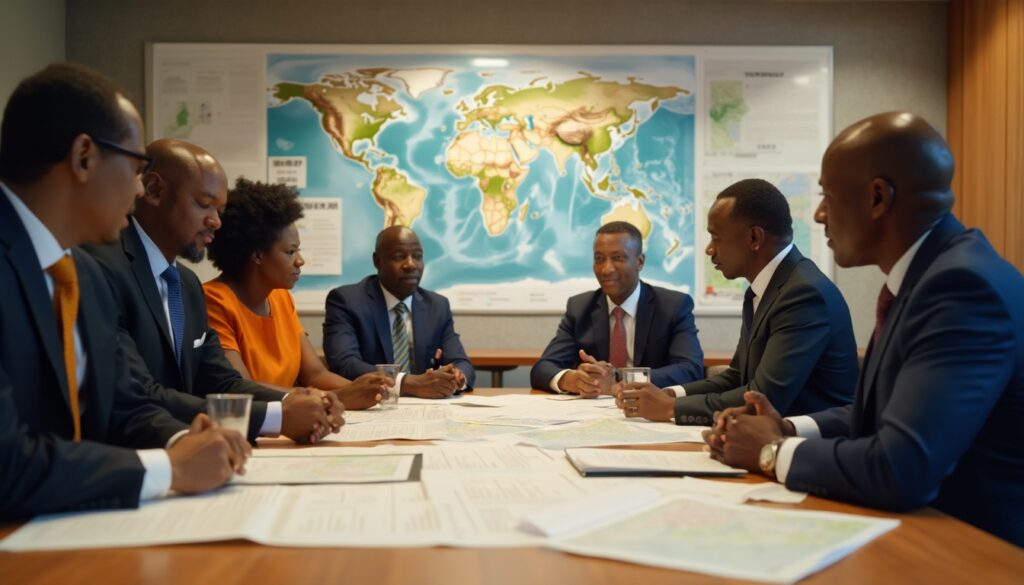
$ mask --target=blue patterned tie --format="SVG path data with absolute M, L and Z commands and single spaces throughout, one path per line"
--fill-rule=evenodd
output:
M 404 302 L 399 302 L 394 308 L 395 317 L 392 329 L 392 338 L 394 359 L 394 363 L 398 365 L 401 372 L 407 373 L 410 372 L 410 340 L 406 326 L 405 315 L 409 311 Z
M 182 300 L 180 275 L 176 266 L 172 264 L 161 275 L 168 287 L 168 307 L 174 341 L 176 357 L 179 364 L 181 363 L 182 347 L 182 343 L 184 335 L 184 324 L 185 318 Z

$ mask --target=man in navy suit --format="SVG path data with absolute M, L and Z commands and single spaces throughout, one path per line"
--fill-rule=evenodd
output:
M 844 130 L 825 152 L 820 180 L 824 197 L 816 213 L 840 266 L 878 265 L 887 277 L 879 298 L 876 326 L 852 405 L 783 420 L 761 393 L 747 392 L 747 406 L 724 411 L 707 437 L 714 458 L 777 478 L 789 488 L 885 509 L 904 510 L 930 505 L 1017 544 L 1024 545 L 1024 446 L 1019 430 L 1024 408 L 1024 277 L 997 254 L 979 231 L 966 229 L 951 215 L 953 158 L 941 135 L 914 114 L 897 112 L 872 116 Z
M 117 342 L 117 309 L 109 283 L 93 260 L 72 248 L 85 242 L 114 241 L 142 187 L 140 179 L 149 162 L 142 150 L 142 122 L 135 108 L 118 87 L 98 73 L 80 66 L 58 63 L 23 81 L 7 101 L 0 133 L 0 319 L 0 519 L 22 518 L 60 510 L 137 507 L 141 500 L 164 495 L 171 489 L 184 493 L 202 492 L 222 485 L 245 461 L 250 449 L 239 433 L 218 428 L 204 415 L 196 416 L 189 428 L 147 398 L 130 376 Z
M 689 424 L 710 425 L 713 412 L 744 404 L 743 394 L 748 388 L 763 392 L 775 408 L 785 414 L 804 414 L 850 403 L 858 375 L 857 352 L 849 310 L 838 288 L 792 244 L 792 219 L 786 198 L 772 183 L 759 179 L 744 179 L 721 191 L 708 213 L 707 227 L 710 237 L 706 253 L 723 276 L 730 279 L 744 277 L 750 284 L 744 296 L 743 319 L 738 343 L 729 368 L 705 380 L 662 389 L 650 384 L 628 384 L 615 396 L 626 417 L 640 416 L 653 420 Z
M 443 398 L 473 386 L 474 371 L 456 332 L 448 300 L 442 296 L 419 287 L 424 267 L 423 250 L 416 233 L 404 226 L 391 226 L 377 235 L 373 261 L 378 273 L 355 284 L 335 288 L 328 294 L 324 327 L 324 349 L 329 368 L 337 374 L 352 379 L 375 369 L 375 363 L 398 363 L 402 370 L 396 381 L 402 395 L 430 398 Z
M 205 395 L 213 393 L 253 394 L 249 438 L 283 435 L 299 442 L 316 442 L 340 427 L 342 406 L 333 394 L 300 388 L 290 394 L 244 379 L 228 362 L 215 331 L 209 327 L 202 286 L 196 274 L 176 259 L 179 255 L 193 262 L 201 261 L 220 224 L 219 214 L 227 202 L 227 178 L 219 162 L 205 149 L 183 141 L 164 139 L 148 144 L 146 152 L 154 161 L 143 178 L 144 190 L 126 227 L 113 243 L 83 247 L 98 261 L 114 286 L 120 308 L 120 340 L 132 377 L 141 383 L 145 392 L 180 420 L 190 420 L 206 408 Z M 175 296 L 183 313 L 178 331 L 171 325 L 171 283 L 165 276 L 175 272 Z
M 530 379 L 533 388 L 593 397 L 610 390 L 614 367 L 639 366 L 652 368 L 651 382 L 662 388 L 704 378 L 703 357 L 692 312 L 694 303 L 689 295 L 641 282 L 639 276 L 645 261 L 639 229 L 626 222 L 618 221 L 609 223 L 598 229 L 593 245 L 594 260 L 593 269 L 601 288 L 569 298 L 566 311 L 552 340 L 531 372 Z

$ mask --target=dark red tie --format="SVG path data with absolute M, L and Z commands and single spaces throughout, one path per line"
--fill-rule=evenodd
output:
M 627 359 L 626 334 L 624 322 L 625 311 L 620 307 L 615 307 L 612 312 L 615 319 L 611 335 L 609 356 L 611 364 L 615 367 L 620 368 L 627 366 Z
M 878 298 L 876 313 L 876 322 L 873 334 L 873 345 L 877 345 L 883 329 L 885 322 L 887 316 L 895 297 L 886 285 L 883 285 Z

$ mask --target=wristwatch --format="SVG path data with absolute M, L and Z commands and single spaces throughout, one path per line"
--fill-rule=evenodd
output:
M 761 449 L 759 456 L 759 465 L 760 469 L 765 475 L 771 479 L 776 479 L 776 475 L 775 470 L 777 459 L 778 450 L 785 438 L 780 438 L 764 445 Z

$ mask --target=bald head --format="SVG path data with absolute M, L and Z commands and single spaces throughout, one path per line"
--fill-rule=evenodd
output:
M 921 235 L 952 208 L 953 198 L 951 187 L 954 165 L 952 156 L 942 136 L 922 118 L 907 112 L 891 112 L 876 115 L 860 121 L 843 130 L 826 150 L 822 163 L 821 184 L 824 197 L 815 215 L 816 221 L 823 224 L 837 263 L 842 266 L 878 265 L 885 273 Z
M 892 208 L 902 214 L 926 217 L 929 223 L 952 208 L 953 196 L 951 185 L 954 169 L 953 157 L 941 135 L 923 118 L 908 112 L 888 112 L 866 118 L 848 127 L 839 134 L 826 151 L 823 164 L 833 163 L 849 180 L 860 181 L 866 184 L 874 179 L 884 179 L 896 190 Z
M 381 285 L 393 295 L 401 300 L 411 295 L 418 286 L 424 270 L 423 249 L 415 232 L 404 226 L 391 226 L 381 231 L 377 237 L 373 260 Z
M 146 191 L 133 214 L 145 232 L 160 248 L 169 261 L 180 255 L 192 261 L 199 261 L 204 257 L 206 246 L 214 239 L 214 231 L 220 227 L 219 212 L 225 207 L 227 196 L 227 179 L 223 167 L 209 152 L 197 145 L 175 139 L 160 139 L 149 144 L 145 150 L 154 162 L 142 180 Z

